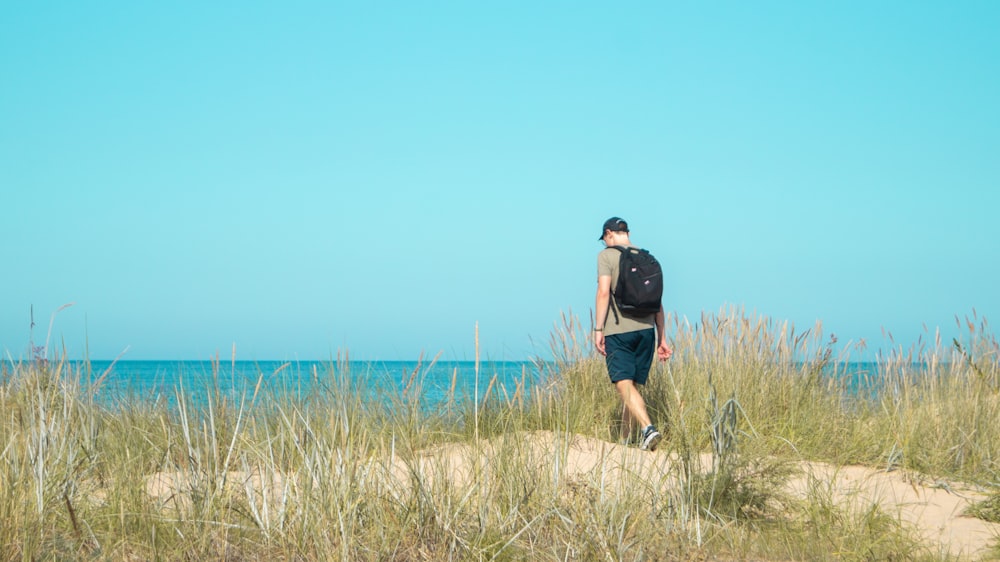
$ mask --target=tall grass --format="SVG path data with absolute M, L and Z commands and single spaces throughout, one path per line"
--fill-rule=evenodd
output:
M 576 317 L 567 316 L 552 338 L 554 362 L 545 363 L 548 376 L 528 390 L 526 377 L 510 389 L 489 373 L 481 373 L 485 396 L 450 397 L 431 408 L 422 400 L 423 365 L 402 377 L 399 389 L 374 396 L 344 358 L 312 372 L 312 394 L 274 387 L 275 373 L 260 373 L 255 388 L 233 399 L 216 376 L 209 388 L 178 387 L 174 404 L 132 395 L 110 406 L 97 400 L 93 372 L 61 360 L 8 362 L 0 366 L 0 559 L 225 560 L 463 560 L 942 559 L 876 506 L 843 510 L 821 482 L 813 482 L 804 501 L 781 492 L 795 460 L 808 459 L 905 469 L 997 487 L 1000 414 L 998 347 L 985 320 L 969 319 L 965 339 L 882 353 L 868 375 L 852 380 L 842 370 L 854 350 L 840 347 L 817 325 L 799 333 L 792 325 L 729 309 L 696 320 L 671 319 L 675 358 L 657 366 L 644 393 L 653 417 L 670 435 L 656 455 L 618 446 L 620 404 Z M 605 443 L 592 451 L 598 460 L 587 470 L 571 470 L 580 448 Z

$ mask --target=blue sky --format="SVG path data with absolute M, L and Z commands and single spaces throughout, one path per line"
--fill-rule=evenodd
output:
M 51 340 L 75 357 L 149 359 L 203 359 L 235 349 L 241 359 L 324 359 L 348 350 L 352 357 L 389 360 L 441 353 L 447 359 L 473 359 L 476 323 L 484 357 L 519 360 L 542 352 L 563 312 L 588 317 L 593 305 L 600 224 L 612 214 L 628 219 L 635 243 L 651 249 L 666 267 L 666 310 L 693 320 L 732 305 L 807 329 L 819 320 L 843 342 L 865 339 L 872 348 L 887 346 L 882 329 L 909 346 L 927 329 L 955 332 L 955 315 L 1000 316 L 1000 228 L 996 219 L 1000 191 L 1000 5 L 995 2 L 562 2 L 4 3 L 0 8 L 0 247 L 0 348 L 7 357 L 27 357 L 33 306 L 36 344 L 44 341 L 53 311 L 75 302 L 56 316 Z

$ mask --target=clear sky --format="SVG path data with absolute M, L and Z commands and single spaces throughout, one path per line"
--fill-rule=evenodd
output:
M 1000 2 L 806 1 L 750 2 L 3 2 L 0 16 L 0 351 L 13 359 L 27 357 L 33 306 L 35 344 L 44 343 L 53 311 L 70 302 L 52 324 L 51 342 L 76 357 L 146 359 L 228 358 L 235 343 L 239 359 L 327 359 L 345 350 L 358 359 L 473 358 L 476 323 L 484 357 L 518 360 L 543 352 L 563 312 L 588 318 L 593 308 L 600 226 L 612 214 L 628 219 L 635 244 L 651 249 L 667 269 L 666 309 L 691 320 L 731 305 L 806 329 L 819 320 L 843 342 L 865 338 L 872 347 L 885 346 L 883 328 L 908 347 L 928 328 L 954 332 L 956 315 L 1000 318 Z

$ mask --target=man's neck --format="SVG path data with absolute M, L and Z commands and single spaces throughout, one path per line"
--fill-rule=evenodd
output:
M 609 246 L 623 246 L 627 247 L 631 246 L 628 233 L 616 233 L 612 232 L 609 243 L 610 242 Z

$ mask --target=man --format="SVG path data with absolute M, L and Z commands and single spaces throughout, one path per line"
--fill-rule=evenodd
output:
M 612 288 L 617 286 L 621 253 L 615 246 L 631 248 L 628 224 L 620 217 L 612 217 L 604 223 L 601 239 L 607 247 L 598 254 L 598 287 L 596 296 L 594 342 L 599 353 L 605 357 L 609 376 L 623 403 L 622 424 L 623 437 L 631 437 L 636 423 L 642 428 L 640 449 L 654 451 L 662 438 L 648 415 L 644 400 L 637 387 L 646 384 L 655 351 L 661 362 L 671 358 L 672 351 L 667 343 L 664 328 L 664 311 L 660 303 L 658 312 L 637 316 L 624 315 L 612 295 Z

